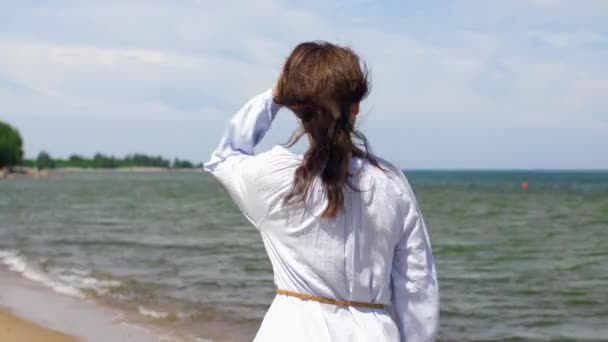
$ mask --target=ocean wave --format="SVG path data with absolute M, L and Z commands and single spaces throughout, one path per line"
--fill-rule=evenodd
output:
M 110 279 L 100 279 L 93 276 L 91 271 L 72 267 L 65 268 L 48 265 L 44 260 L 36 262 L 28 258 L 17 250 L 0 250 L 0 262 L 8 267 L 9 270 L 19 273 L 24 277 L 28 279 L 42 284 L 59 293 L 75 297 L 84 298 L 86 297 L 85 291 L 91 291 L 98 295 L 105 295 L 114 288 L 122 286 L 122 282 Z
M 205 338 L 198 337 L 191 335 L 190 338 L 191 338 L 196 342 L 214 342 L 213 340 Z
M 171 320 L 175 320 L 184 318 L 188 317 L 188 315 L 184 313 L 180 312 L 175 313 L 173 312 L 169 312 L 157 311 L 147 308 L 143 306 L 138 306 L 138 313 L 144 316 L 156 319 Z
M 201 244 L 197 242 L 170 243 L 158 242 L 143 242 L 139 240 L 86 240 L 64 239 L 54 239 L 47 242 L 54 245 L 95 246 L 124 247 L 133 247 L 153 249 L 165 249 L 172 250 L 170 249 L 185 250 L 201 250 Z M 225 244 L 229 247 L 232 247 L 232 244 Z
M 160 312 L 145 308 L 146 307 L 140 306 L 139 305 L 138 310 L 138 311 L 141 315 L 153 318 L 160 319 L 165 319 L 169 317 L 171 313 L 165 312 Z

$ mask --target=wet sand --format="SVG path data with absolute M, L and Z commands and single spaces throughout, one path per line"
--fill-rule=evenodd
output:
M 4 310 L 0 310 L 0 341 L 7 342 L 26 342 L 35 341 L 58 342 L 72 342 L 79 341 L 74 337 L 70 336 L 60 332 L 43 327 L 22 319 Z

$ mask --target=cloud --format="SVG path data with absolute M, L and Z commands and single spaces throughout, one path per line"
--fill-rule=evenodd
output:
M 574 15 L 579 14 L 595 15 L 608 12 L 608 4 L 602 0 L 588 0 L 584 2 L 569 0 L 521 0 L 516 2 L 518 2 L 524 6 L 529 6 L 544 9 L 567 11 Z
M 128 122 L 131 129 L 137 120 L 157 122 L 150 127 L 162 136 L 164 128 L 178 132 L 185 125 L 200 125 L 200 132 L 188 131 L 197 147 L 184 146 L 184 155 L 198 160 L 214 146 L 227 117 L 249 97 L 271 86 L 283 60 L 294 45 L 303 40 L 325 39 L 352 46 L 370 64 L 374 91 L 364 105 L 360 122 L 379 152 L 401 165 L 470 167 L 500 164 L 498 159 L 488 159 L 481 151 L 501 151 L 502 156 L 536 143 L 539 150 L 547 140 L 559 144 L 570 129 L 573 140 L 585 141 L 585 132 L 608 136 L 606 124 L 608 67 L 607 28 L 597 17 L 608 12 L 606 2 L 520 1 L 486 4 L 468 1 L 448 2 L 442 8 L 427 3 L 382 5 L 362 0 L 355 5 L 281 1 L 185 1 L 181 2 L 128 0 L 96 2 L 2 3 L 0 9 L 9 19 L 0 26 L 0 103 L 3 117 L 26 126 L 28 131 L 39 132 L 36 124 L 62 123 L 67 136 L 87 124 L 87 120 L 118 129 Z M 395 148 L 395 140 L 408 147 L 427 140 L 435 140 L 418 152 Z M 278 123 L 277 139 L 282 142 L 294 123 Z M 78 152 L 68 143 L 55 144 L 56 153 Z M 36 148 L 44 145 L 43 137 L 28 137 L 36 140 L 27 154 L 37 154 Z M 149 150 L 166 148 L 150 137 Z M 131 146 L 127 140 L 112 145 L 120 154 L 120 146 Z M 457 146 L 460 153 L 447 153 L 444 146 Z M 537 152 L 548 166 L 558 163 Z M 608 159 L 598 157 L 599 163 L 608 168 Z M 103 146 L 103 142 L 87 142 L 91 146 Z M 608 144 L 608 138 L 599 141 Z
M 56 44 L 32 41 L 0 39 L 0 69 L 3 74 L 30 91 L 21 95 L 28 96 L 38 96 L 38 104 L 43 99 L 71 104 L 77 108 L 89 107 L 88 113 L 106 115 L 110 114 L 102 108 L 123 106 L 122 115 L 139 115 L 150 113 L 150 109 L 163 106 L 179 111 L 182 106 L 179 102 L 185 99 L 177 97 L 175 102 L 170 98 L 163 98 L 161 92 L 172 93 L 171 89 L 186 88 L 179 91 L 186 91 L 196 88 L 201 93 L 193 92 L 190 97 L 202 100 L 192 107 L 199 108 L 209 104 L 221 107 L 225 102 L 212 100 L 219 90 L 229 93 L 247 93 L 249 84 L 239 82 L 244 74 L 261 79 L 270 77 L 263 68 L 251 68 L 249 63 L 229 58 L 210 55 L 191 55 L 164 50 L 133 48 L 117 48 Z M 27 113 L 28 101 L 24 101 L 23 112 Z M 32 108 L 32 113 L 41 114 L 36 108 Z M 138 110 L 134 105 L 143 105 Z M 46 108 L 57 108 L 56 104 Z M 162 111 L 153 110 L 154 114 Z
M 36 6 L 16 6 L 5 10 L 21 20 L 16 21 L 18 35 L 0 31 L 0 73 L 34 91 L 35 96 L 45 98 L 27 102 L 59 101 L 92 105 L 88 113 L 106 115 L 104 110 L 99 110 L 99 103 L 110 103 L 132 109 L 139 103 L 142 112 L 151 106 L 165 106 L 178 111 L 183 107 L 198 109 L 211 106 L 217 109 L 233 108 L 239 100 L 256 93 L 260 88 L 271 85 L 282 60 L 298 37 L 322 32 L 324 25 L 321 19 L 304 11 L 281 8 L 273 1 L 260 1 L 254 3 L 228 1 L 216 4 L 203 1 L 190 1 L 175 5 L 171 2 L 109 1 L 86 3 L 41 4 Z M 41 115 L 41 111 L 35 110 L 31 114 Z M 142 115 L 136 111 L 127 115 Z
M 597 32 L 590 30 L 575 30 L 577 31 L 553 32 L 544 32 L 542 31 L 530 32 L 530 35 L 553 48 L 557 49 L 561 49 L 585 46 L 589 44 L 598 44 L 605 43 L 608 41 L 605 36 Z

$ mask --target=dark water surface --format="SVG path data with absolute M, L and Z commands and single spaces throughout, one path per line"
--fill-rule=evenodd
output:
M 43 179 L 22 179 L 0 180 L 0 259 L 11 268 L 66 294 L 94 298 L 136 313 L 171 329 L 185 329 L 195 335 L 203 335 L 214 329 L 234 340 L 251 340 L 273 295 L 272 273 L 258 233 L 241 216 L 224 191 L 210 176 L 199 172 L 124 173 L 120 172 L 84 172 Z M 439 275 L 442 302 L 441 339 L 446 341 L 551 340 L 608 340 L 608 172 L 551 172 L 413 171 L 406 173 L 416 192 L 428 224 Z M 520 188 L 523 181 L 529 181 L 529 190 Z

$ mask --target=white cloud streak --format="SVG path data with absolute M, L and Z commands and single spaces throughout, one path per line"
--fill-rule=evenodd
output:
M 569 1 L 518 1 L 487 12 L 499 21 L 520 12 L 524 16 L 549 10 L 553 18 L 541 17 L 540 26 L 530 21 L 528 25 L 512 30 L 482 30 L 456 22 L 435 29 L 431 25 L 421 34 L 406 25 L 404 31 L 391 26 L 370 26 L 365 20 L 339 21 L 328 13 L 270 0 L 258 2 L 230 1 L 223 2 L 191 1 L 177 3 L 165 1 L 146 2 L 133 0 L 13 6 L 5 9 L 15 16 L 17 25 L 8 31 L 0 26 L 0 101 L 4 115 L 18 121 L 20 117 L 48 119 L 60 118 L 135 119 L 165 120 L 166 124 L 197 120 L 207 121 L 209 136 L 201 144 L 210 150 L 225 117 L 248 97 L 271 86 L 283 59 L 297 42 L 304 40 L 325 39 L 352 46 L 371 66 L 374 91 L 362 110 L 372 116 L 363 118 L 364 128 L 378 138 L 377 149 L 402 164 L 410 163 L 421 155 L 404 156 L 392 146 L 392 139 L 403 139 L 403 133 L 393 127 L 423 127 L 407 134 L 406 141 L 413 143 L 435 129 L 440 129 L 445 143 L 460 138 L 462 131 L 472 133 L 472 138 L 486 139 L 480 131 L 489 127 L 527 127 L 544 130 L 547 139 L 562 139 L 551 130 L 560 131 L 572 127 L 608 133 L 606 121 L 608 78 L 608 64 L 600 57 L 608 55 L 605 29 L 580 25 L 561 25 L 556 29 L 550 24 L 570 9 L 577 17 L 588 18 L 608 9 L 603 3 L 585 2 L 574 11 Z M 456 8 L 448 14 L 469 21 L 487 14 Z M 442 157 L 439 143 L 425 152 Z M 511 131 L 504 134 L 515 138 L 521 132 Z M 3 79 L 12 89 L 3 91 Z M 493 143 L 498 151 L 501 147 L 498 141 Z

